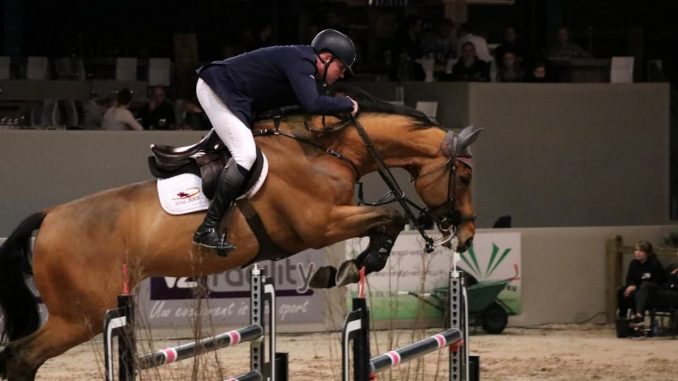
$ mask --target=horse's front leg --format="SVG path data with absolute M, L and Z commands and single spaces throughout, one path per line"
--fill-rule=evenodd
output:
M 369 239 L 368 247 L 355 259 L 346 261 L 340 265 L 338 270 L 331 266 L 324 266 L 317 270 L 311 279 L 310 286 L 314 288 L 328 288 L 357 282 L 359 278 L 359 269 L 364 266 L 367 274 L 383 269 L 397 237 L 404 227 L 406 220 L 400 213 L 391 209 L 380 207 L 341 207 L 337 214 L 332 214 L 327 232 L 333 239 L 332 241 L 340 241 L 345 239 L 368 235 Z

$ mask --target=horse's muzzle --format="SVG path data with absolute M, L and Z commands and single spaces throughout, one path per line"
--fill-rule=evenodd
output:
M 457 252 L 462 253 L 466 251 L 472 244 L 473 240 L 473 238 L 468 238 L 466 241 L 458 243 L 456 250 Z

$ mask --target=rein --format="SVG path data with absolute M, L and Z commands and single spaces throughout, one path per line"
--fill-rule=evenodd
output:
M 350 120 L 352 122 L 364 143 L 369 153 L 378 165 L 377 170 L 382 179 L 390 190 L 394 197 L 389 203 L 397 201 L 405 212 L 409 220 L 416 228 L 426 243 L 424 251 L 428 254 L 434 250 L 434 240 L 426 234 L 423 225 L 418 222 L 414 214 L 410 208 L 410 204 L 421 211 L 425 209 L 420 208 L 403 193 L 392 173 L 376 150 L 371 140 L 361 123 L 351 115 Z M 364 202 L 362 199 L 362 183 L 360 183 L 359 194 L 359 203 Z
M 456 229 L 456 225 L 468 221 L 475 221 L 475 216 L 462 217 L 460 212 L 456 208 L 456 201 L 452 192 L 455 186 L 456 176 L 454 176 L 456 169 L 453 156 L 439 167 L 419 176 L 420 177 L 429 175 L 441 169 L 450 167 L 447 199 L 445 203 L 430 210 L 415 203 L 402 191 L 397 181 L 375 148 L 369 136 L 360 122 L 351 115 L 349 118 L 331 126 L 324 127 L 322 131 L 335 131 L 346 127 L 351 124 L 355 127 L 369 154 L 375 161 L 377 165 L 377 171 L 386 185 L 390 190 L 378 201 L 374 203 L 366 202 L 363 197 L 363 184 L 358 179 L 358 205 L 380 206 L 398 202 L 406 214 L 410 222 L 418 231 L 426 243 L 424 251 L 428 254 L 434 250 L 436 243 L 425 231 L 423 222 L 419 222 L 411 208 L 416 209 L 421 215 L 425 215 L 433 219 L 442 231 L 451 233 L 448 239 L 452 239 Z M 360 175 L 354 163 L 339 152 L 331 148 L 326 147 L 310 139 L 280 130 L 281 116 L 273 116 L 274 128 L 257 130 L 253 132 L 254 137 L 277 135 L 284 136 L 312 146 L 347 163 L 359 179 Z M 306 130 L 319 132 L 312 129 L 306 124 Z M 325 121 L 323 115 L 323 126 Z
M 339 152 L 331 148 L 328 148 L 310 139 L 299 136 L 292 133 L 286 132 L 279 129 L 282 118 L 280 115 L 272 118 L 274 122 L 274 128 L 264 129 L 253 131 L 253 137 L 264 136 L 284 136 L 301 142 L 312 146 L 327 153 L 328 154 L 339 159 L 348 164 L 358 178 L 359 177 L 359 173 L 353 162 L 348 159 Z M 350 123 L 350 119 L 348 122 L 344 122 L 330 128 L 336 130 L 343 128 Z M 308 126 L 307 127 L 308 131 L 312 131 Z

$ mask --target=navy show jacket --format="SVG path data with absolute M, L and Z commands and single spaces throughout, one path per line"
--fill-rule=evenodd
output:
M 275 46 L 262 48 L 220 61 L 211 62 L 198 69 L 198 74 L 210 87 L 236 116 L 249 126 L 257 113 L 276 108 L 298 103 L 306 112 L 314 114 L 334 114 L 352 111 L 352 103 L 348 97 L 333 97 L 320 94 L 315 71 L 316 56 L 312 47 L 304 45 L 291 45 L 287 46 Z

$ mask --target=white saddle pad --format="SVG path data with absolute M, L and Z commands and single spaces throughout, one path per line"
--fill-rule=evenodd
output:
M 187 173 L 165 179 L 157 179 L 157 190 L 160 203 L 164 211 L 173 215 L 179 215 L 206 210 L 209 206 L 209 201 L 202 191 L 202 181 L 200 177 L 193 174 Z M 268 170 L 267 158 L 263 156 L 263 165 L 261 173 L 255 184 L 244 194 L 238 198 L 251 198 L 256 194 L 263 184 L 267 176 Z

